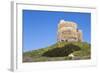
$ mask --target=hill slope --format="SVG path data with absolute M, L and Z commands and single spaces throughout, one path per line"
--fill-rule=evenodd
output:
M 72 43 L 64 42 L 59 42 L 51 46 L 44 48 L 42 48 L 40 49 L 27 52 L 24 52 L 23 55 L 23 62 L 33 62 L 48 61 L 52 61 L 67 60 L 77 60 L 86 59 L 90 59 L 91 52 L 89 51 L 91 51 L 90 48 L 90 44 L 89 44 L 85 42 L 70 42 Z M 72 57 L 68 55 L 73 55 L 73 57 Z

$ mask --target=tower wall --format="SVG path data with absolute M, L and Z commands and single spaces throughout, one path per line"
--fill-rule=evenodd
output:
M 77 30 L 77 24 L 76 23 L 67 21 L 61 20 L 59 24 L 58 23 L 58 27 L 57 38 L 58 36 L 57 40 L 61 42 L 62 41 L 64 41 L 71 42 L 69 41 L 73 42 L 82 41 L 82 31 L 81 30 Z

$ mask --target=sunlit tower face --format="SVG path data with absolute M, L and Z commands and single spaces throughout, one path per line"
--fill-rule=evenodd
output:
M 58 25 L 58 32 L 57 33 L 58 37 L 58 41 L 61 41 L 59 42 L 64 41 L 71 42 L 69 41 L 73 42 L 82 41 L 82 31 L 77 29 L 77 24 L 73 22 L 61 20 L 60 21 Z

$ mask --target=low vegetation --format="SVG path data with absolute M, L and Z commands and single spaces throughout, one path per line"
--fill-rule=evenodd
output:
M 44 48 L 42 48 L 40 49 L 27 52 L 23 52 L 23 62 L 33 62 L 48 61 L 54 61 L 69 60 L 79 60 L 90 59 L 91 53 L 91 48 L 90 50 L 91 46 L 91 45 L 85 42 L 57 42 L 57 43 L 51 46 Z M 68 55 L 72 54 L 73 56 L 72 57 Z

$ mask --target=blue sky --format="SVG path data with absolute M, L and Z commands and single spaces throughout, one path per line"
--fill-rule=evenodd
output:
M 72 21 L 78 24 L 78 29 L 81 29 L 83 33 L 83 40 L 89 43 L 91 42 L 91 15 L 90 13 L 86 13 L 72 12 L 62 12 L 58 11 L 60 12 L 52 11 L 46 11 L 30 10 L 23 10 L 23 51 L 27 51 L 34 50 L 41 48 L 43 48 L 49 46 L 53 44 L 57 41 L 57 27 L 60 20 L 62 19 L 66 21 Z

